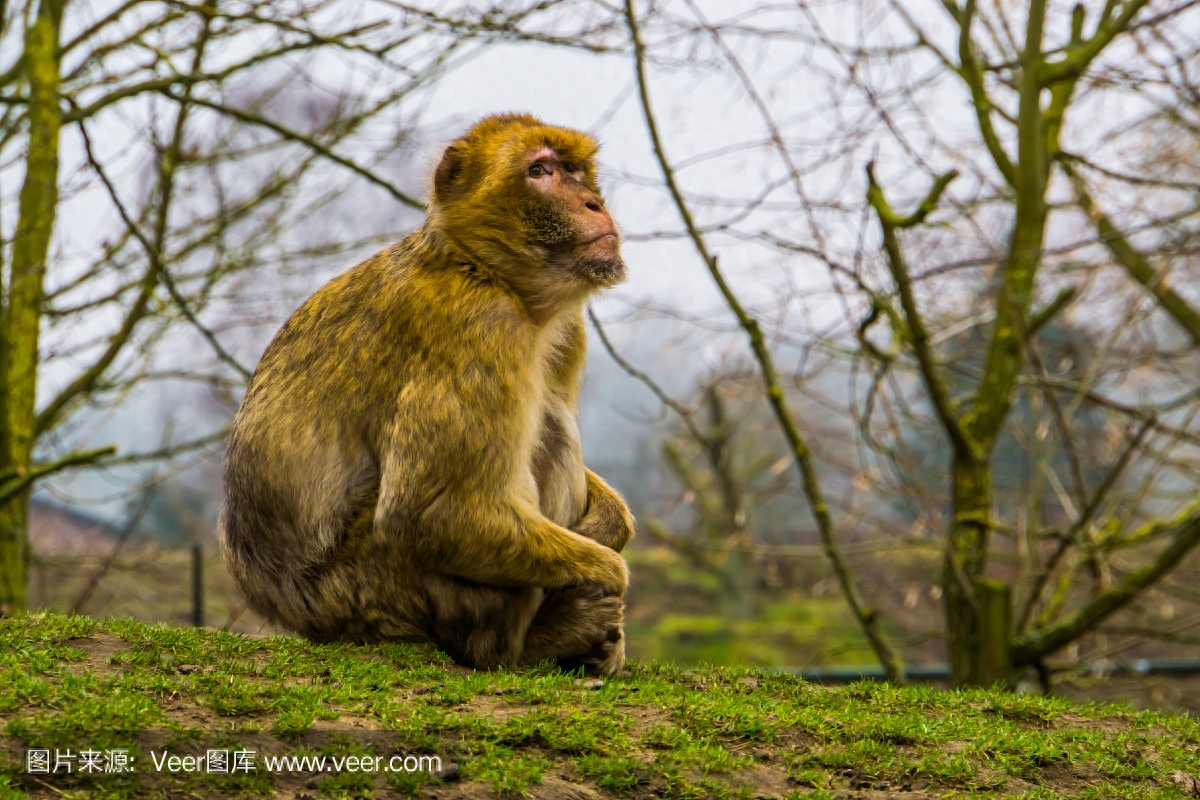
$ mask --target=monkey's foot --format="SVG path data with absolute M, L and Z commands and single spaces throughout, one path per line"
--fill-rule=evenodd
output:
M 625 642 L 622 628 L 617 628 L 615 640 L 607 640 L 599 644 L 590 652 L 579 660 L 583 665 L 587 674 L 606 677 L 614 674 L 623 667 L 625 659 Z
M 623 622 L 623 599 L 605 595 L 597 586 L 579 586 L 549 593 L 533 622 L 528 633 L 523 661 L 533 664 L 548 658 L 554 659 L 565 669 L 584 667 L 589 673 L 607 675 L 620 668 L 624 657 Z

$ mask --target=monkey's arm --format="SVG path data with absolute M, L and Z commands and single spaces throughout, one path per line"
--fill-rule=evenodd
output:
M 625 501 L 593 471 L 586 470 L 588 505 L 584 516 L 571 529 L 582 536 L 595 541 L 617 552 L 622 550 L 634 533 L 634 519 Z
M 607 595 L 623 596 L 628 584 L 627 569 L 623 558 L 609 548 L 555 524 L 522 502 L 503 503 L 489 502 L 478 495 L 460 497 L 446 491 L 422 515 L 412 540 L 417 555 L 437 572 L 495 586 L 537 586 L 553 588 L 582 584 L 598 585 Z

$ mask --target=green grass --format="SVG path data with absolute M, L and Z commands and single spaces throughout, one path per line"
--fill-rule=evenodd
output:
M 682 669 L 662 664 L 631 664 L 624 675 L 598 683 L 548 667 L 476 672 L 458 668 L 439 655 L 403 645 L 316 645 L 286 637 L 255 638 L 201 630 L 46 615 L 0 620 L 0 797 L 254 797 L 282 793 L 327 798 L 461 793 L 470 782 L 503 796 L 571 796 L 568 784 L 582 784 L 601 796 L 694 798 L 837 797 L 868 790 L 950 797 L 1003 796 L 1038 798 L 1186 797 L 1188 777 L 1200 774 L 1200 725 L 1189 718 L 989 691 L 950 692 L 862 683 L 830 690 L 778 673 L 728 668 Z M 129 750 L 137 772 L 58 775 L 27 774 L 27 749 Z M 386 766 L 391 756 L 438 756 L 443 772 L 353 769 L 268 773 L 264 760 L 278 756 L 369 757 Z M 210 749 L 255 751 L 257 769 L 237 775 L 156 771 L 153 757 L 203 755 Z

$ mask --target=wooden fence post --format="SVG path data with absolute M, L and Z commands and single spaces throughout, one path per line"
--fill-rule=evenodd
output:
M 192 545 L 191 573 L 192 603 L 192 625 L 196 627 L 204 627 L 203 560 L 203 546 L 198 542 Z

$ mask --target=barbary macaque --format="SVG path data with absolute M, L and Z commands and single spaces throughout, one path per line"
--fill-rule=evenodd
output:
M 623 600 L 629 578 L 620 552 L 633 533 L 633 519 L 623 499 L 584 465 L 576 412 L 587 347 L 582 308 L 588 297 L 625 279 L 618 232 L 596 184 L 597 142 L 582 132 L 544 124 L 528 114 L 486 117 L 446 149 L 435 171 L 430 208 L 423 228 L 324 285 L 289 319 L 266 350 L 250 382 L 229 436 L 220 532 L 224 557 L 250 606 L 271 620 L 314 640 L 403 641 L 436 645 L 462 664 L 479 668 L 554 660 L 606 676 L 619 669 L 624 661 Z

